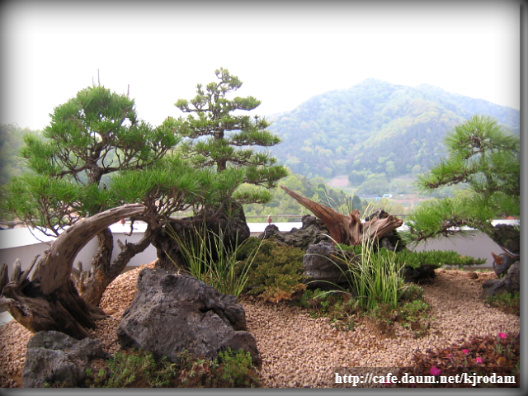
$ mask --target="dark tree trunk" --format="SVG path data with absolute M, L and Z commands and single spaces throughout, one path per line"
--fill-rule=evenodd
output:
M 319 203 L 315 202 L 296 193 L 283 186 L 280 186 L 284 191 L 302 205 L 308 209 L 323 222 L 329 231 L 330 235 L 335 242 L 350 245 L 356 245 L 361 244 L 364 239 L 370 240 L 379 239 L 404 224 L 402 220 L 390 215 L 384 217 L 380 216 L 376 216 L 363 223 L 360 218 L 360 214 L 358 210 L 354 210 L 347 216 L 333 210 Z
M 63 232 L 54 242 L 43 258 L 39 260 L 36 268 L 29 278 L 33 265 L 26 271 L 13 271 L 10 281 L 5 284 L 5 276 L 0 287 L 1 294 L 0 301 L 0 306 L 5 307 L 18 322 L 33 332 L 49 330 L 55 330 L 63 332 L 75 338 L 80 339 L 88 336 L 87 328 L 95 328 L 95 320 L 105 317 L 104 312 L 99 308 L 85 301 L 79 294 L 74 284 L 71 276 L 73 261 L 80 250 L 96 235 L 104 231 L 108 226 L 124 217 L 128 217 L 141 214 L 145 211 L 145 206 L 138 204 L 131 204 L 111 209 L 81 221 Z

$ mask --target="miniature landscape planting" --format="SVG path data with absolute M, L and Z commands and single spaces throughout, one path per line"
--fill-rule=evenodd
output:
M 447 156 L 435 167 L 417 178 L 418 189 L 431 192 L 443 187 L 457 187 L 453 196 L 427 199 L 404 219 L 372 205 L 353 206 L 345 213 L 280 184 L 289 171 L 267 152 L 256 149 L 279 145 L 280 139 L 268 131 L 269 123 L 264 118 L 239 114 L 256 109 L 260 103 L 256 98 L 227 97 L 243 84 L 225 68 L 214 72 L 218 80 L 203 87 L 200 83 L 192 100 L 179 99 L 175 105 L 186 117 L 169 117 L 157 128 L 138 119 L 133 100 L 96 84 L 77 93 L 75 97 L 54 109 L 49 126 L 40 134 L 26 136 L 20 154 L 28 170 L 2 186 L 2 211 L 54 238 L 48 250 L 23 269 L 19 261 L 9 270 L 4 262 L 0 270 L 0 305 L 15 319 L 0 328 L 0 383 L 2 387 L 54 388 L 184 388 L 205 387 L 324 388 L 356 386 L 341 380 L 352 372 L 388 370 L 401 378 L 410 373 L 417 378 L 465 375 L 498 376 L 512 381 L 454 384 L 410 382 L 367 383 L 360 387 L 520 387 L 520 225 L 493 225 L 491 219 L 520 215 L 520 141 L 489 117 L 475 115 L 446 135 Z M 311 213 L 302 216 L 301 227 L 282 233 L 270 218 L 264 232 L 252 237 L 243 208 L 270 202 L 277 187 Z M 467 228 L 483 232 L 503 250 L 493 254 L 493 269 L 473 270 L 487 261 L 444 250 L 413 251 L 412 245 L 432 238 L 464 234 Z M 147 225 L 140 242 L 115 241 L 109 225 L 122 221 Z M 155 246 L 157 259 L 132 270 L 126 264 L 150 245 Z M 97 252 L 90 264 L 74 262 L 79 252 L 91 239 L 97 240 Z

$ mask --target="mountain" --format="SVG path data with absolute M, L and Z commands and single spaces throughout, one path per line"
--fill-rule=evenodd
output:
M 498 122 L 513 133 L 520 134 L 520 111 L 485 101 L 447 92 L 439 88 L 427 85 L 414 87 L 391 84 L 380 80 L 369 79 L 349 89 L 331 91 L 311 98 L 292 111 L 275 116 L 269 129 L 281 138 L 283 142 L 272 148 L 272 153 L 295 173 L 308 177 L 320 176 L 328 179 L 340 175 L 347 175 L 352 184 L 358 185 L 376 177 L 388 179 L 425 172 L 445 155 L 443 141 L 446 133 L 475 114 L 485 114 L 496 118 Z

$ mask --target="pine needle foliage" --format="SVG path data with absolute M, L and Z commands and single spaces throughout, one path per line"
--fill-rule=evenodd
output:
M 92 86 L 79 91 L 75 97 L 56 107 L 51 115 L 51 122 L 43 131 L 42 135 L 29 134 L 24 137 L 24 145 L 19 152 L 29 171 L 14 179 L 4 188 L 5 198 L 3 206 L 29 225 L 41 228 L 47 233 L 57 236 L 61 228 L 73 225 L 79 218 L 89 216 L 123 203 L 110 188 L 111 175 L 123 172 L 144 170 L 154 164 L 166 155 L 179 143 L 180 138 L 163 125 L 155 128 L 138 119 L 133 99 L 100 86 Z
M 233 198 L 241 203 L 264 203 L 272 199 L 267 189 L 275 187 L 278 180 L 287 175 L 287 171 L 269 152 L 265 152 L 263 148 L 274 146 L 280 142 L 279 138 L 267 130 L 270 124 L 263 118 L 240 113 L 255 110 L 262 103 L 253 96 L 228 98 L 230 94 L 236 91 L 242 86 L 242 82 L 225 68 L 215 70 L 217 80 L 206 85 L 198 84 L 196 96 L 192 100 L 180 99 L 174 104 L 178 109 L 189 115 L 185 118 L 171 118 L 166 122 L 172 122 L 180 135 L 186 137 L 179 151 L 192 161 L 196 167 L 212 167 L 218 172 L 223 172 L 232 166 L 244 172 L 243 184 L 233 193 Z
M 425 240 L 439 236 L 448 236 L 466 226 L 472 227 L 490 234 L 493 228 L 490 219 L 500 217 L 520 215 L 520 138 L 501 127 L 492 117 L 476 115 L 453 129 L 446 137 L 447 157 L 425 174 L 418 178 L 417 185 L 422 192 L 430 192 L 442 187 L 451 186 L 458 186 L 459 190 L 450 198 L 430 200 L 417 207 L 405 221 L 410 225 L 410 231 L 400 233 L 408 242 Z
M 231 195 L 243 180 L 243 173 L 234 168 L 220 175 L 208 169 L 197 169 L 175 155 L 175 149 L 182 139 L 177 133 L 176 126 L 172 120 L 166 120 L 156 128 L 138 119 L 133 99 L 100 86 L 92 86 L 78 92 L 75 97 L 56 107 L 51 115 L 51 121 L 41 135 L 26 134 L 20 155 L 25 161 L 29 171 L 18 177 L 13 178 L 3 189 L 4 196 L 3 207 L 31 226 L 40 228 L 48 234 L 58 235 L 61 229 L 74 224 L 79 219 L 125 203 L 144 203 L 150 208 L 148 221 L 159 223 L 175 212 L 195 207 L 217 204 Z

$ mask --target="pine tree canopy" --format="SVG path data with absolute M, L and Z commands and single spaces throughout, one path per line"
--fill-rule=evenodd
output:
M 73 98 L 54 109 L 50 122 L 41 135 L 26 135 L 20 154 L 31 171 L 14 178 L 3 188 L 3 209 L 13 213 L 28 224 L 38 227 L 50 235 L 58 235 L 60 229 L 72 225 L 82 217 L 90 216 L 107 209 L 127 203 L 143 202 L 149 209 L 144 220 L 155 227 L 174 212 L 204 205 L 216 205 L 231 196 L 233 192 L 243 181 L 243 173 L 234 169 L 221 175 L 206 169 L 197 169 L 176 156 L 175 149 L 181 140 L 174 120 L 167 120 L 156 128 L 138 119 L 134 106 L 134 101 L 126 95 L 117 94 L 101 86 L 94 86 L 82 90 Z
M 411 226 L 411 235 L 407 235 L 408 239 L 423 240 L 441 235 L 451 235 L 454 227 L 470 226 L 481 230 L 489 234 L 492 228 L 490 219 L 505 216 L 518 216 L 520 212 L 520 138 L 503 129 L 492 117 L 476 115 L 456 128 L 446 136 L 447 157 L 425 174 L 419 177 L 417 184 L 424 191 L 431 191 L 443 186 L 458 185 L 460 188 L 454 197 L 427 201 L 415 209 L 411 215 L 406 219 Z
M 277 160 L 266 151 L 253 149 L 254 146 L 267 147 L 274 146 L 280 142 L 279 138 L 265 129 L 271 125 L 263 118 L 241 114 L 240 111 L 252 111 L 260 105 L 260 101 L 251 96 L 228 98 L 228 95 L 240 88 L 243 84 L 236 76 L 232 76 L 227 69 L 220 68 L 215 73 L 218 81 L 210 83 L 204 88 L 202 84 L 197 84 L 197 95 L 191 100 L 180 99 L 174 105 L 183 112 L 190 114 L 185 118 L 167 120 L 177 128 L 179 134 L 187 138 L 181 146 L 180 152 L 191 160 L 196 167 L 212 167 L 218 172 L 223 172 L 231 166 L 243 170 L 245 184 L 234 193 L 233 198 L 243 203 L 256 202 L 267 202 L 270 197 L 268 193 L 247 185 L 259 186 L 266 189 L 274 187 L 277 181 L 287 175 L 287 170 L 281 165 L 277 165 Z

